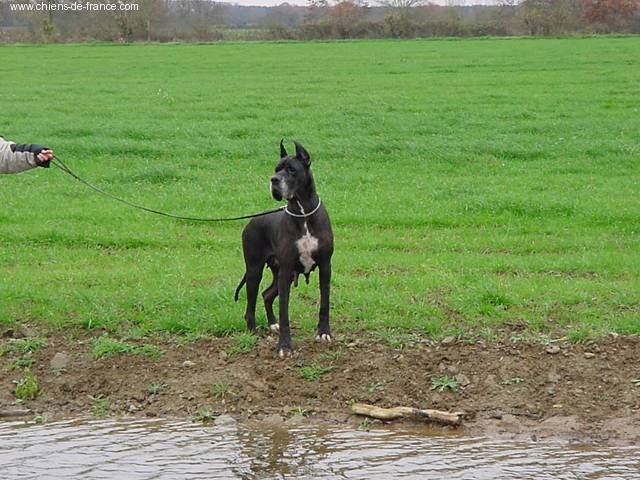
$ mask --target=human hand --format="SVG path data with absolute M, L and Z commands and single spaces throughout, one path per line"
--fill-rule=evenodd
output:
M 54 154 L 53 150 L 49 149 L 43 149 L 37 156 L 38 160 L 42 163 L 46 163 L 53 159 Z

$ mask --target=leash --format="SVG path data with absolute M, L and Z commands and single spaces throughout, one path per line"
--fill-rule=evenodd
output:
M 153 209 L 133 203 L 106 191 L 96 186 L 85 180 L 72 171 L 65 163 L 61 161 L 58 157 L 54 156 L 51 161 L 52 164 L 75 179 L 91 189 L 105 196 L 131 207 L 151 213 L 171 218 L 184 220 L 206 222 L 217 222 L 243 220 L 266 215 L 284 210 L 286 206 L 275 209 L 254 214 L 232 217 L 209 218 L 203 217 L 197 217 L 181 216 Z

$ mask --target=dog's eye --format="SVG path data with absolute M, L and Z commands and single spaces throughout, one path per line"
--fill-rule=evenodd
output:
M 296 173 L 296 169 L 292 167 L 287 167 L 287 173 L 292 174 L 290 175 L 295 175 Z

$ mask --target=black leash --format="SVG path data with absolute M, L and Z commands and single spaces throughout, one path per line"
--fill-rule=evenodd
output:
M 208 218 L 181 216 L 156 210 L 130 202 L 105 191 L 83 179 L 75 173 L 63 162 L 59 158 L 54 156 L 51 163 L 69 175 L 93 190 L 101 194 L 131 207 L 152 213 L 172 218 L 184 220 L 206 222 L 216 222 L 242 220 L 266 215 L 284 210 L 284 207 L 255 214 L 234 217 L 218 218 Z

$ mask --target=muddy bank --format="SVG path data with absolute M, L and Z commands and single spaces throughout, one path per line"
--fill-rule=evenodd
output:
M 250 352 L 234 353 L 233 339 L 219 338 L 184 344 L 159 340 L 151 342 L 165 353 L 154 359 L 135 351 L 97 359 L 91 355 L 92 335 L 85 333 L 72 340 L 58 333 L 46 332 L 47 345 L 35 351 L 31 369 L 37 378 L 40 395 L 19 405 L 49 419 L 96 414 L 165 417 L 229 414 L 241 420 L 285 421 L 304 418 L 357 426 L 363 421 L 349 413 L 349 404 L 355 401 L 382 406 L 407 406 L 463 411 L 467 414 L 461 432 L 540 439 L 552 437 L 579 441 L 640 442 L 640 339 L 636 337 L 611 337 L 589 344 L 570 344 L 561 341 L 546 345 L 522 342 L 466 343 L 450 339 L 437 343 L 416 337 L 401 350 L 363 335 L 351 335 L 326 346 L 310 340 L 298 340 L 294 357 L 282 361 L 274 355 L 275 338 L 265 334 Z M 14 366 L 19 355 L 7 351 L 0 359 L 0 411 L 15 407 L 14 382 L 22 376 L 23 370 Z M 1 346 L 24 334 L 5 328 Z

